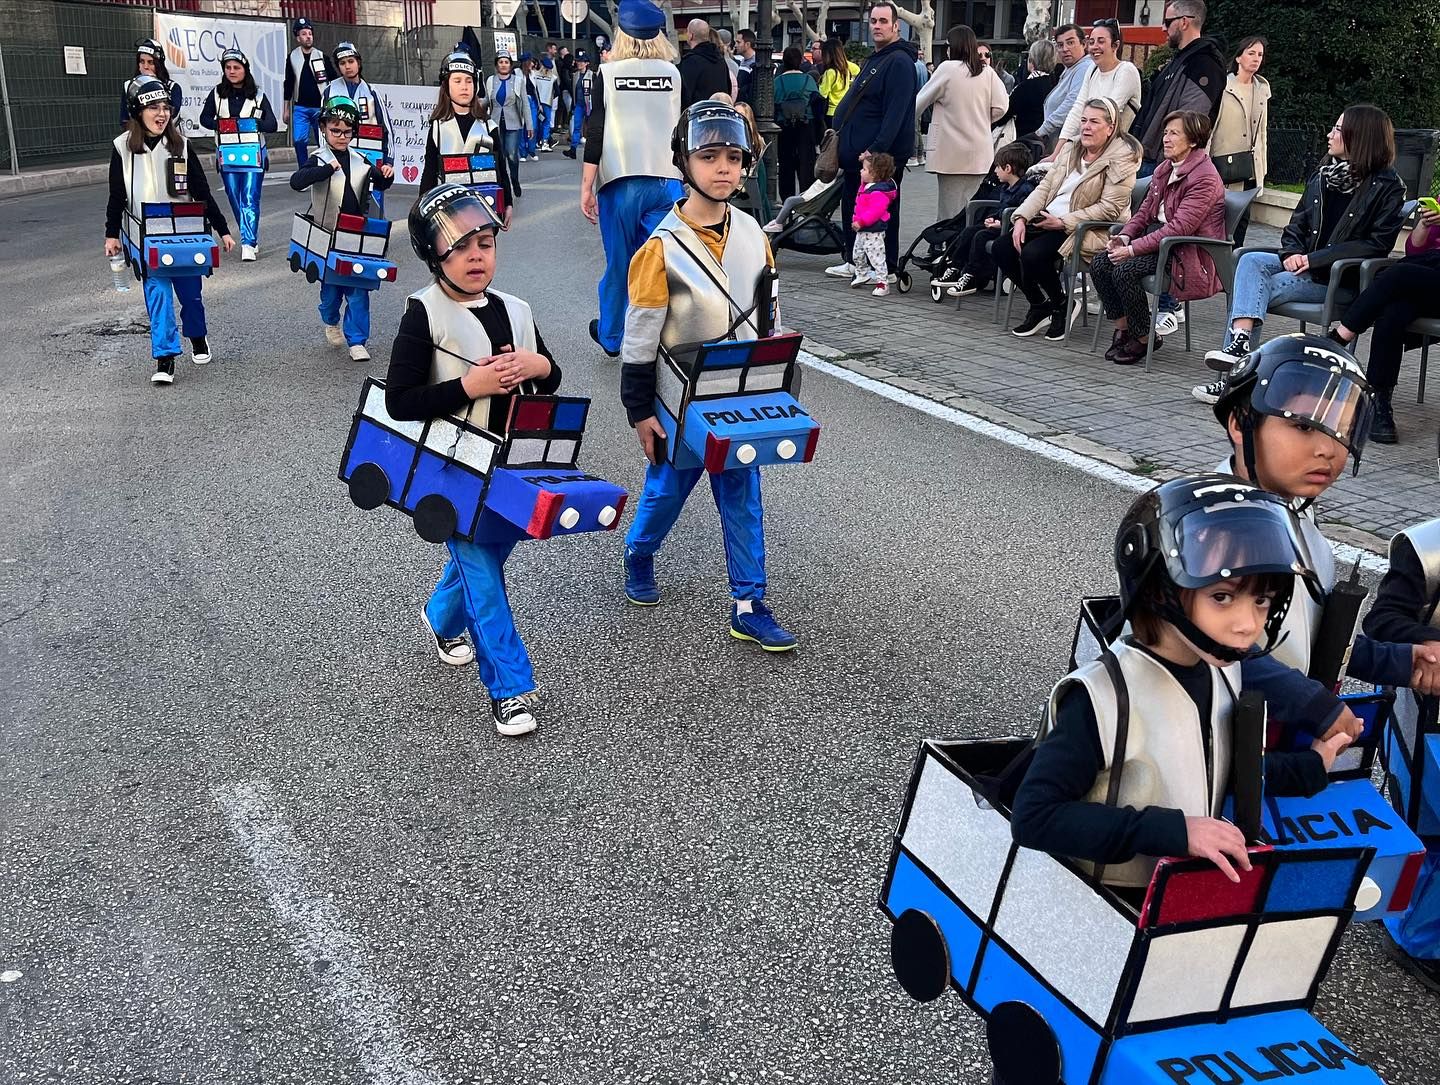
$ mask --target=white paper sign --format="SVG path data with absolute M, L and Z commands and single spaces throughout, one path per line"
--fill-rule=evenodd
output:
M 239 20 L 158 12 L 154 14 L 154 36 L 164 47 L 168 72 L 181 87 L 183 96 L 181 114 L 183 133 L 187 138 L 208 134 L 197 122 L 209 93 L 222 78 L 221 54 L 227 49 L 238 48 L 247 55 L 257 85 L 267 98 L 278 122 L 284 131 L 283 83 L 289 43 L 288 24 L 274 20 Z
M 66 75 L 87 75 L 84 48 L 77 46 L 64 46 L 63 50 Z
M 391 145 L 397 184 L 417 185 L 424 166 L 424 153 L 429 127 L 429 118 L 437 102 L 438 88 L 433 85 L 416 86 L 387 84 L 371 84 L 379 97 L 390 125 Z
M 495 54 L 507 53 L 513 60 L 519 57 L 519 45 L 517 36 L 514 32 L 502 31 L 494 31 L 494 44 Z M 515 14 L 512 9 L 511 18 Z M 518 11 L 518 2 L 516 7 Z

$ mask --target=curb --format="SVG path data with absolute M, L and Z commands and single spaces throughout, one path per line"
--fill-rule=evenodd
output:
M 0 200 L 41 192 L 56 191 L 109 182 L 109 161 L 104 163 L 82 164 L 67 167 L 23 172 L 17 175 L 0 175 Z M 282 165 L 294 166 L 296 158 L 292 144 L 270 150 L 271 166 Z M 210 151 L 201 151 L 197 146 L 197 153 L 203 162 Z
M 1031 438 L 1086 457 L 1133 476 L 1139 482 L 1153 484 L 1179 477 L 1185 472 L 1168 465 L 1137 459 L 1132 454 L 1100 444 L 1083 436 L 1058 430 L 1052 426 L 1018 415 L 973 396 L 962 394 L 922 379 L 897 376 L 887 370 L 872 366 L 839 350 L 806 337 L 803 348 L 826 362 L 856 374 L 960 411 Z M 1333 541 L 1383 558 L 1388 555 L 1390 540 L 1327 518 L 1324 531 Z

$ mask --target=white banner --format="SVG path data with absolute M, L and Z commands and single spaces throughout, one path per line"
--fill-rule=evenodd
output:
M 429 127 L 429 118 L 437 102 L 438 88 L 433 85 L 418 86 L 387 84 L 372 84 L 381 101 L 390 125 L 392 151 L 396 175 L 395 183 L 413 185 L 418 183 L 424 164 L 424 153 Z
M 222 75 L 220 56 L 228 48 L 238 48 L 246 54 L 257 85 L 267 98 L 278 122 L 284 131 L 283 98 L 284 71 L 289 49 L 288 25 L 281 21 L 241 20 L 177 14 L 156 11 L 154 15 L 154 36 L 164 46 L 169 74 L 181 86 L 183 97 L 181 113 L 184 135 L 188 137 L 208 135 L 197 123 L 209 93 L 220 82 Z

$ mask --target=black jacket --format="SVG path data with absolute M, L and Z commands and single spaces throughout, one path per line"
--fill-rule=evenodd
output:
M 1318 282 L 1328 282 L 1328 267 L 1340 259 L 1383 257 L 1391 251 L 1404 220 L 1402 208 L 1405 198 L 1405 185 L 1394 170 L 1388 167 L 1358 184 L 1348 207 L 1324 246 L 1319 246 L 1323 210 L 1324 190 L 1319 173 L 1312 177 L 1282 234 L 1280 253 L 1282 257 L 1297 254 L 1309 254 L 1311 277 Z
M 1165 117 L 1179 109 L 1207 114 L 1214 126 L 1227 81 L 1225 60 L 1218 46 L 1209 38 L 1201 37 L 1177 53 L 1144 90 L 1142 107 L 1129 130 L 1143 145 L 1145 161 L 1158 162 L 1164 157 L 1162 143 Z
M 836 121 L 844 120 L 839 132 L 838 158 L 842 170 L 859 171 L 859 154 L 865 151 L 891 154 L 899 169 L 914 153 L 914 124 L 917 83 L 915 64 L 919 48 L 914 42 L 900 40 L 872 53 L 835 110 Z
M 681 77 L 682 110 L 695 102 L 707 99 L 717 92 L 730 93 L 730 79 L 728 66 L 715 45 L 707 40 L 692 48 L 680 61 L 678 67 Z

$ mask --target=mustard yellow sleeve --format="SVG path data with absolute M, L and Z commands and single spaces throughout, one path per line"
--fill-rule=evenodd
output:
M 646 241 L 631 260 L 628 273 L 629 302 L 631 306 L 650 309 L 668 309 L 668 288 L 664 255 L 662 243 L 658 238 L 653 237 Z

